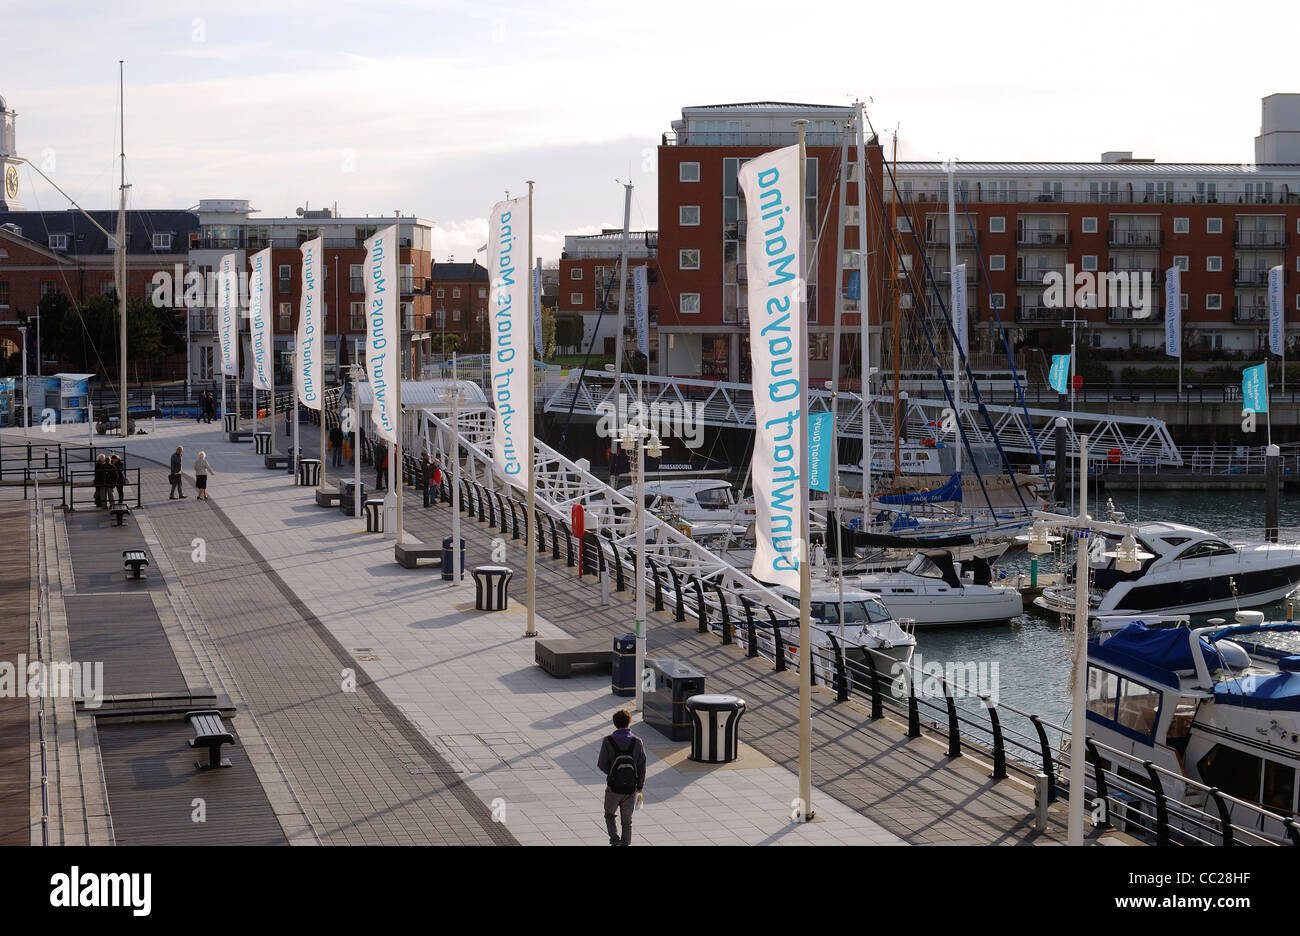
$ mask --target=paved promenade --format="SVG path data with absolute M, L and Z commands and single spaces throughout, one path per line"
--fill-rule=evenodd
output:
M 314 505 L 314 489 L 294 487 L 285 472 L 266 470 L 250 445 L 233 445 L 213 426 L 181 421 L 129 440 L 130 464 L 145 467 L 145 509 L 133 515 L 165 584 L 162 619 L 182 670 L 235 701 L 240 740 L 290 843 L 438 843 L 604 844 L 603 779 L 593 764 L 612 712 L 627 702 L 610 695 L 608 676 L 554 680 L 534 665 L 532 639 L 523 638 L 524 546 L 507 538 L 507 563 L 517 569 L 511 611 L 487 615 L 473 611 L 473 586 L 443 583 L 436 569 L 404 570 L 393 561 L 393 537 L 364 533 L 364 522 Z M 814 823 L 791 823 L 791 801 L 796 793 L 796 679 L 659 613 L 651 616 L 651 652 L 683 659 L 709 675 L 709 691 L 736 692 L 750 703 L 742 724 L 743 758 L 735 764 L 711 769 L 685 761 L 685 746 L 639 726 L 650 756 L 645 805 L 637 812 L 634 839 L 648 844 L 758 844 L 1053 843 L 1063 836 L 1056 820 L 1044 836 L 1031 831 L 1032 799 L 1020 785 L 988 781 L 988 767 L 967 758 L 953 764 L 930 739 L 905 740 L 901 726 L 868 720 L 865 712 L 819 688 L 814 695 Z M 600 589 L 547 555 L 538 557 L 538 630 L 545 636 L 623 633 L 631 618 L 631 590 L 600 604 Z M 188 500 L 167 501 L 166 457 L 182 443 L 187 474 L 200 447 L 213 465 L 210 503 L 198 502 L 187 477 Z M 449 507 L 424 508 L 408 490 L 407 532 L 429 543 L 451 533 Z M 487 561 L 495 531 L 464 520 L 469 566 Z M 304 426 L 307 447 L 316 432 Z M 286 446 L 281 424 L 276 447 Z

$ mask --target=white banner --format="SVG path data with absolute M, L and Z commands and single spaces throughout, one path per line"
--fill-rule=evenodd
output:
M 539 359 L 543 356 L 542 316 L 542 262 L 538 257 L 532 280 L 532 298 L 534 347 Z
M 301 244 L 302 262 L 302 276 L 299 320 L 295 345 L 295 369 L 297 398 L 306 407 L 315 410 L 322 410 L 323 376 L 323 344 L 325 332 L 324 321 L 322 280 L 323 272 L 323 239 L 319 237 Z
M 647 266 L 637 266 L 633 271 L 634 313 L 636 328 L 638 350 L 644 355 L 648 355 L 649 342 L 648 327 L 648 277 Z
M 1268 279 L 1269 319 L 1269 349 L 1272 354 L 1285 355 L 1284 339 L 1285 325 L 1284 296 L 1284 268 L 1280 265 L 1270 269 Z
M 1164 295 L 1166 343 L 1166 356 L 1181 357 L 1181 270 L 1175 265 L 1166 271 Z
M 953 325 L 957 339 L 957 343 L 962 355 L 966 355 L 968 339 L 966 265 L 962 263 L 957 265 L 954 271 L 952 280 L 953 294 L 952 302 L 953 308 Z M 963 369 L 959 360 L 953 360 L 953 373 L 958 373 Z
M 804 241 L 803 197 L 800 188 L 799 146 L 790 146 L 756 157 L 742 167 L 737 178 L 745 195 L 749 235 L 746 250 L 749 274 L 750 346 L 756 431 L 752 467 L 756 517 L 756 551 L 751 573 L 763 582 L 799 589 L 800 537 L 807 505 L 807 314 L 803 271 Z
M 250 339 L 252 384 L 255 389 L 269 391 L 273 390 L 273 343 L 271 297 L 271 247 L 254 254 L 251 260 L 249 312 L 250 320 Z
M 532 374 L 532 351 L 527 336 L 529 324 L 528 287 L 522 272 L 528 269 L 527 249 L 530 223 L 527 197 L 495 203 L 489 219 L 488 268 L 491 284 L 489 300 L 492 397 L 496 413 L 493 453 L 495 469 L 510 483 L 526 488 L 529 484 L 531 441 L 528 437 L 529 384 Z
M 218 293 L 217 302 L 218 326 L 221 349 L 221 373 L 226 376 L 239 377 L 238 354 L 239 316 L 240 312 L 237 260 L 236 254 L 228 254 L 220 258 L 217 282 Z
M 364 272 L 366 331 L 365 360 L 374 399 L 371 410 L 371 421 L 379 437 L 394 445 L 398 444 L 400 419 L 397 407 L 398 383 L 400 379 L 400 303 L 398 269 L 398 228 L 394 225 L 381 230 L 365 242 L 367 250 Z

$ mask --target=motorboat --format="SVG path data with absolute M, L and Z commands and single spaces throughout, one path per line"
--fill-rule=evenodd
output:
M 1251 656 L 1234 638 L 1247 634 L 1256 637 L 1270 629 L 1259 615 L 1243 611 L 1237 625 L 1194 628 L 1165 616 L 1100 618 L 1100 633 L 1089 642 L 1086 713 L 1089 737 L 1124 756 L 1099 748 L 1106 770 L 1138 778 L 1145 761 L 1259 807 L 1252 810 L 1225 799 L 1233 823 L 1271 839 L 1286 840 L 1285 817 L 1297 815 L 1297 772 L 1300 768 L 1300 655 L 1286 654 L 1268 660 Z M 1165 794 L 1214 813 L 1217 807 L 1200 787 L 1171 783 Z
M 918 626 L 977 624 L 1005 621 L 1022 614 L 1023 606 L 1021 596 L 1013 586 L 993 584 L 993 571 L 987 562 L 977 557 L 957 563 L 948 550 L 927 550 L 916 554 L 905 568 L 897 572 L 860 575 L 846 580 L 846 584 L 878 594 L 889 612 L 899 618 L 911 619 Z
M 710 478 L 677 479 L 645 481 L 646 508 L 655 513 L 670 512 L 690 523 L 708 522 L 745 525 L 752 518 L 753 508 L 738 503 L 732 485 L 724 479 Z M 619 488 L 619 493 L 631 499 L 635 500 L 635 485 L 628 484 Z
M 917 640 L 886 607 L 875 593 L 845 586 L 842 593 L 838 583 L 814 583 L 810 597 L 810 617 L 814 646 L 818 648 L 819 673 L 823 661 L 829 662 L 833 648 L 831 636 L 843 644 L 846 660 L 857 665 L 855 669 L 866 667 L 866 655 L 871 651 L 871 661 L 884 676 L 893 672 L 895 666 L 904 667 L 909 665 Z M 779 622 L 783 641 L 792 646 L 798 647 L 798 618 Z M 795 590 L 779 586 L 776 591 L 792 605 L 798 606 L 801 598 Z
M 1176 523 L 1146 523 L 1132 528 L 1136 546 L 1146 557 L 1133 572 L 1122 570 L 1121 539 L 1113 533 L 1093 537 L 1099 543 L 1092 569 L 1089 601 L 1090 615 L 1131 614 L 1202 614 L 1263 606 L 1282 599 L 1300 585 L 1300 547 L 1267 543 L 1230 544 L 1211 532 Z M 1045 589 L 1035 603 L 1038 607 L 1061 614 L 1073 612 L 1075 600 L 1072 572 L 1062 587 Z

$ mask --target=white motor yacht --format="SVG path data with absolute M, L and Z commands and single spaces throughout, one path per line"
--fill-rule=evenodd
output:
M 1005 621 L 1022 614 L 1023 606 L 1021 596 L 1013 586 L 994 584 L 991 567 L 983 559 L 973 558 L 957 564 L 948 550 L 928 550 L 916 554 L 904 569 L 897 572 L 860 575 L 846 580 L 846 584 L 876 593 L 889 611 L 898 618 L 911 619 L 918 626 L 975 624 Z

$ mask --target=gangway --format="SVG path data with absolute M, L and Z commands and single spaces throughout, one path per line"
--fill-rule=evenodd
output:
M 751 384 L 639 375 L 588 374 L 580 383 L 576 370 L 547 399 L 544 412 L 573 415 L 599 419 L 604 416 L 620 424 L 638 397 L 637 383 L 641 383 L 646 417 L 651 426 L 701 425 L 717 428 L 754 429 L 754 411 Z M 1002 448 L 1008 452 L 1031 456 L 1054 457 L 1055 418 L 1063 415 L 1074 420 L 1067 432 L 1067 456 L 1078 459 L 1078 434 L 1088 434 L 1090 453 L 1099 460 L 1107 459 L 1111 449 L 1119 449 L 1121 461 L 1147 465 L 1182 466 L 1182 459 L 1163 419 L 1080 412 L 1032 408 L 1027 411 L 1011 404 L 984 404 Z M 951 408 L 946 399 L 912 398 L 907 401 L 907 438 L 933 437 L 946 424 L 945 416 Z M 836 432 L 841 437 L 861 438 L 863 411 L 862 394 L 841 391 Z M 994 440 L 977 404 L 963 403 L 959 410 L 970 443 L 990 443 Z M 877 405 L 870 406 L 873 444 L 892 446 L 893 420 L 885 422 Z M 831 393 L 821 389 L 810 389 L 809 410 L 814 414 L 830 410 Z M 951 437 L 956 438 L 955 429 L 948 421 Z

